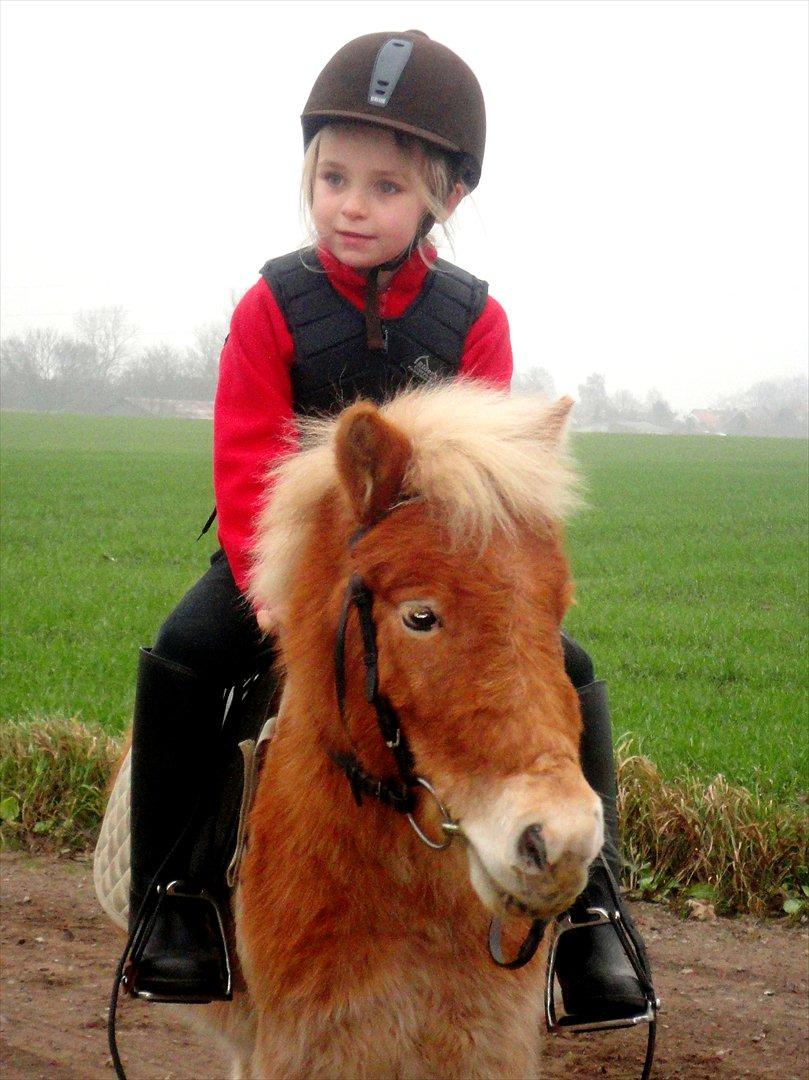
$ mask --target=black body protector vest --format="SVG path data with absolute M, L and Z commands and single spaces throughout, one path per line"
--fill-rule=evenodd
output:
M 361 398 L 380 404 L 401 390 L 458 374 L 466 336 L 485 306 L 488 285 L 444 260 L 436 259 L 418 296 L 399 318 L 382 320 L 383 350 L 372 350 L 367 346 L 365 316 L 333 288 L 313 249 L 306 249 L 268 261 L 261 271 L 280 308 L 293 339 L 295 355 L 291 368 L 292 402 L 295 415 L 330 415 Z

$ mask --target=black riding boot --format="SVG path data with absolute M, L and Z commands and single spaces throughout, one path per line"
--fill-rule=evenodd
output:
M 142 648 L 140 655 L 133 732 L 131 770 L 131 867 L 130 930 L 137 930 L 126 969 L 125 984 L 130 993 L 154 1000 L 198 1002 L 230 998 L 230 979 L 227 948 L 220 910 L 223 899 L 217 860 L 210 861 L 210 829 L 204 827 L 213 812 L 223 749 L 221 739 L 224 710 L 224 692 L 182 666 Z
M 560 934 L 556 947 L 555 970 L 562 992 L 566 1026 L 607 1023 L 639 1017 L 646 1013 L 649 1002 L 618 934 L 611 924 L 603 922 L 598 925 L 579 927 Z M 605 845 L 602 853 L 616 883 L 620 880 L 620 861 L 616 803 L 617 787 L 613 754 L 612 735 L 605 684 L 597 681 L 578 688 L 583 722 L 581 757 L 585 778 L 604 801 Z M 615 914 L 617 892 L 601 862 L 596 860 L 591 869 L 588 885 L 568 914 L 574 925 L 592 921 L 587 909 L 597 908 Z M 622 903 L 620 915 L 624 925 L 630 924 L 632 937 L 637 938 L 637 930 L 629 921 L 628 913 Z

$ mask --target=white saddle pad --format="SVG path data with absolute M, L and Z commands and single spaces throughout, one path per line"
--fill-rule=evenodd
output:
M 94 886 L 101 906 L 113 923 L 126 930 L 128 925 L 130 878 L 130 798 L 131 749 L 127 754 L 118 773 L 105 813 L 95 851 L 93 865 Z

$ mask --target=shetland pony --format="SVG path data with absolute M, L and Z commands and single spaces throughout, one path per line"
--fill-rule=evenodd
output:
M 586 884 L 587 868 L 603 844 L 602 806 L 579 769 L 579 705 L 564 668 L 559 629 L 572 592 L 559 523 L 576 498 L 561 446 L 570 399 L 549 405 L 456 383 L 404 394 L 383 407 L 357 403 L 334 421 L 311 424 L 302 449 L 279 468 L 259 531 L 251 598 L 277 616 L 285 686 L 278 722 L 260 777 L 234 906 L 240 975 L 233 1003 L 207 1006 L 205 1019 L 229 1045 L 237 1077 L 520 1077 L 539 1075 L 543 970 L 539 960 L 516 971 L 495 966 L 485 946 L 491 916 L 507 917 L 504 949 L 516 950 L 531 919 L 549 919 L 569 906 Z M 437 846 L 457 838 L 447 850 L 431 850 L 414 827 Z

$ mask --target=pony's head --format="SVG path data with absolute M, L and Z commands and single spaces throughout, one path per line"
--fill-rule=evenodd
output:
M 252 597 L 277 613 L 289 688 L 315 737 L 309 752 L 325 756 L 351 752 L 369 776 L 396 777 L 396 769 L 365 691 L 367 658 L 358 617 L 345 620 L 345 688 L 341 719 L 332 656 L 350 577 L 360 578 L 371 596 L 380 692 L 392 705 L 412 754 L 414 774 L 427 778 L 465 836 L 472 884 L 485 905 L 494 913 L 517 912 L 545 919 L 567 907 L 584 887 L 588 868 L 603 842 L 602 804 L 582 775 L 579 759 L 580 719 L 577 696 L 565 673 L 559 628 L 573 592 L 562 548 L 560 521 L 575 501 L 574 479 L 561 448 L 570 399 L 551 404 L 458 383 L 404 394 L 380 409 L 366 402 L 352 406 L 336 420 L 310 426 L 305 448 L 281 465 L 260 530 Z M 431 799 L 423 799 L 415 814 L 425 827 L 439 833 Z

